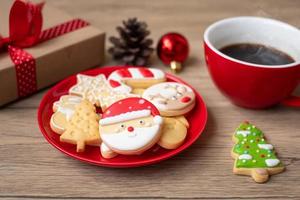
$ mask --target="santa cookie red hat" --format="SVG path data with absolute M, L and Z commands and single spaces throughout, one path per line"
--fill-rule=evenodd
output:
M 107 125 L 126 121 L 140 118 L 150 116 L 152 115 L 154 118 L 154 122 L 158 124 L 162 124 L 162 119 L 158 110 L 154 105 L 145 99 L 136 97 L 132 97 L 130 98 L 126 98 L 116 102 L 107 108 L 108 109 L 104 112 L 100 121 L 100 125 Z

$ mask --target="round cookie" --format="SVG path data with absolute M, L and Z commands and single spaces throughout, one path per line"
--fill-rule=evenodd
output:
M 195 95 L 192 89 L 184 84 L 173 82 L 163 82 L 165 83 L 160 83 L 152 86 L 146 89 L 143 94 L 143 98 L 148 100 L 156 106 L 159 110 L 162 116 L 176 116 L 183 115 L 187 113 L 192 110 L 195 105 Z
M 187 133 L 187 126 L 181 120 L 183 119 L 172 118 L 168 117 L 164 117 L 164 121 L 162 131 L 162 135 L 158 143 L 160 146 L 166 149 L 175 149 L 179 147 L 184 141 L 186 137 Z M 184 119 L 183 115 L 181 118 L 183 117 Z
M 189 128 L 189 123 L 185 117 L 183 116 L 175 116 L 177 117 L 172 117 L 178 120 L 179 121 L 188 128 Z
M 137 155 L 142 153 L 152 147 L 160 139 L 161 133 L 161 128 L 163 120 L 155 106 L 148 101 L 142 98 L 135 97 L 123 99 L 113 104 L 104 112 L 100 121 L 99 122 L 99 128 L 100 136 L 104 144 L 110 149 L 114 152 L 125 155 Z
M 129 86 L 133 88 L 146 88 L 152 85 L 162 82 L 164 82 L 166 79 L 165 73 L 161 70 L 153 68 L 137 67 L 139 68 L 124 68 L 116 70 L 109 75 L 108 80 L 112 88 L 113 87 L 117 91 L 120 87 L 120 91 L 122 91 L 124 87 L 128 87 Z

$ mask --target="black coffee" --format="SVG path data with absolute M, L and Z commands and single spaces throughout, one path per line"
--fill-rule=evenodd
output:
M 295 61 L 292 57 L 285 53 L 272 47 L 266 46 L 259 44 L 243 43 L 239 43 L 241 44 L 235 44 L 227 46 L 224 47 L 220 49 L 221 52 L 233 58 L 243 61 L 256 64 L 269 65 L 280 65 L 289 64 L 295 62 Z

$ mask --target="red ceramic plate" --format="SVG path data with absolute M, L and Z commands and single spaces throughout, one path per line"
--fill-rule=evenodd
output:
M 74 145 L 63 143 L 59 141 L 59 135 L 53 132 L 50 127 L 50 119 L 53 112 L 52 109 L 53 102 L 57 101 L 61 96 L 67 94 L 70 87 L 76 83 L 76 76 L 74 75 L 62 81 L 53 87 L 46 93 L 41 102 L 38 111 L 38 121 L 40 129 L 47 141 L 62 152 L 69 156 L 88 163 L 101 166 L 112 167 L 137 167 L 152 164 L 169 158 L 179 153 L 187 148 L 194 143 L 201 134 L 205 127 L 207 119 L 207 112 L 205 104 L 200 95 L 195 90 L 196 96 L 196 107 L 188 114 L 187 118 L 190 124 L 186 140 L 179 148 L 172 150 L 167 150 L 162 148 L 157 145 L 140 155 L 134 156 L 128 156 L 118 155 L 117 157 L 110 159 L 105 159 L 101 157 L 99 147 L 94 147 L 88 146 L 84 153 L 77 153 Z M 103 74 L 107 76 L 113 71 L 121 67 L 105 67 L 82 72 L 82 74 L 93 75 Z M 167 74 L 167 80 L 181 83 L 188 84 L 171 74 Z

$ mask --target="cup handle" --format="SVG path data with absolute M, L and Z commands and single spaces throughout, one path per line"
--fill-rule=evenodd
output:
M 300 97 L 298 96 L 293 96 L 293 95 L 289 97 L 281 102 L 283 105 L 293 107 L 300 107 Z

